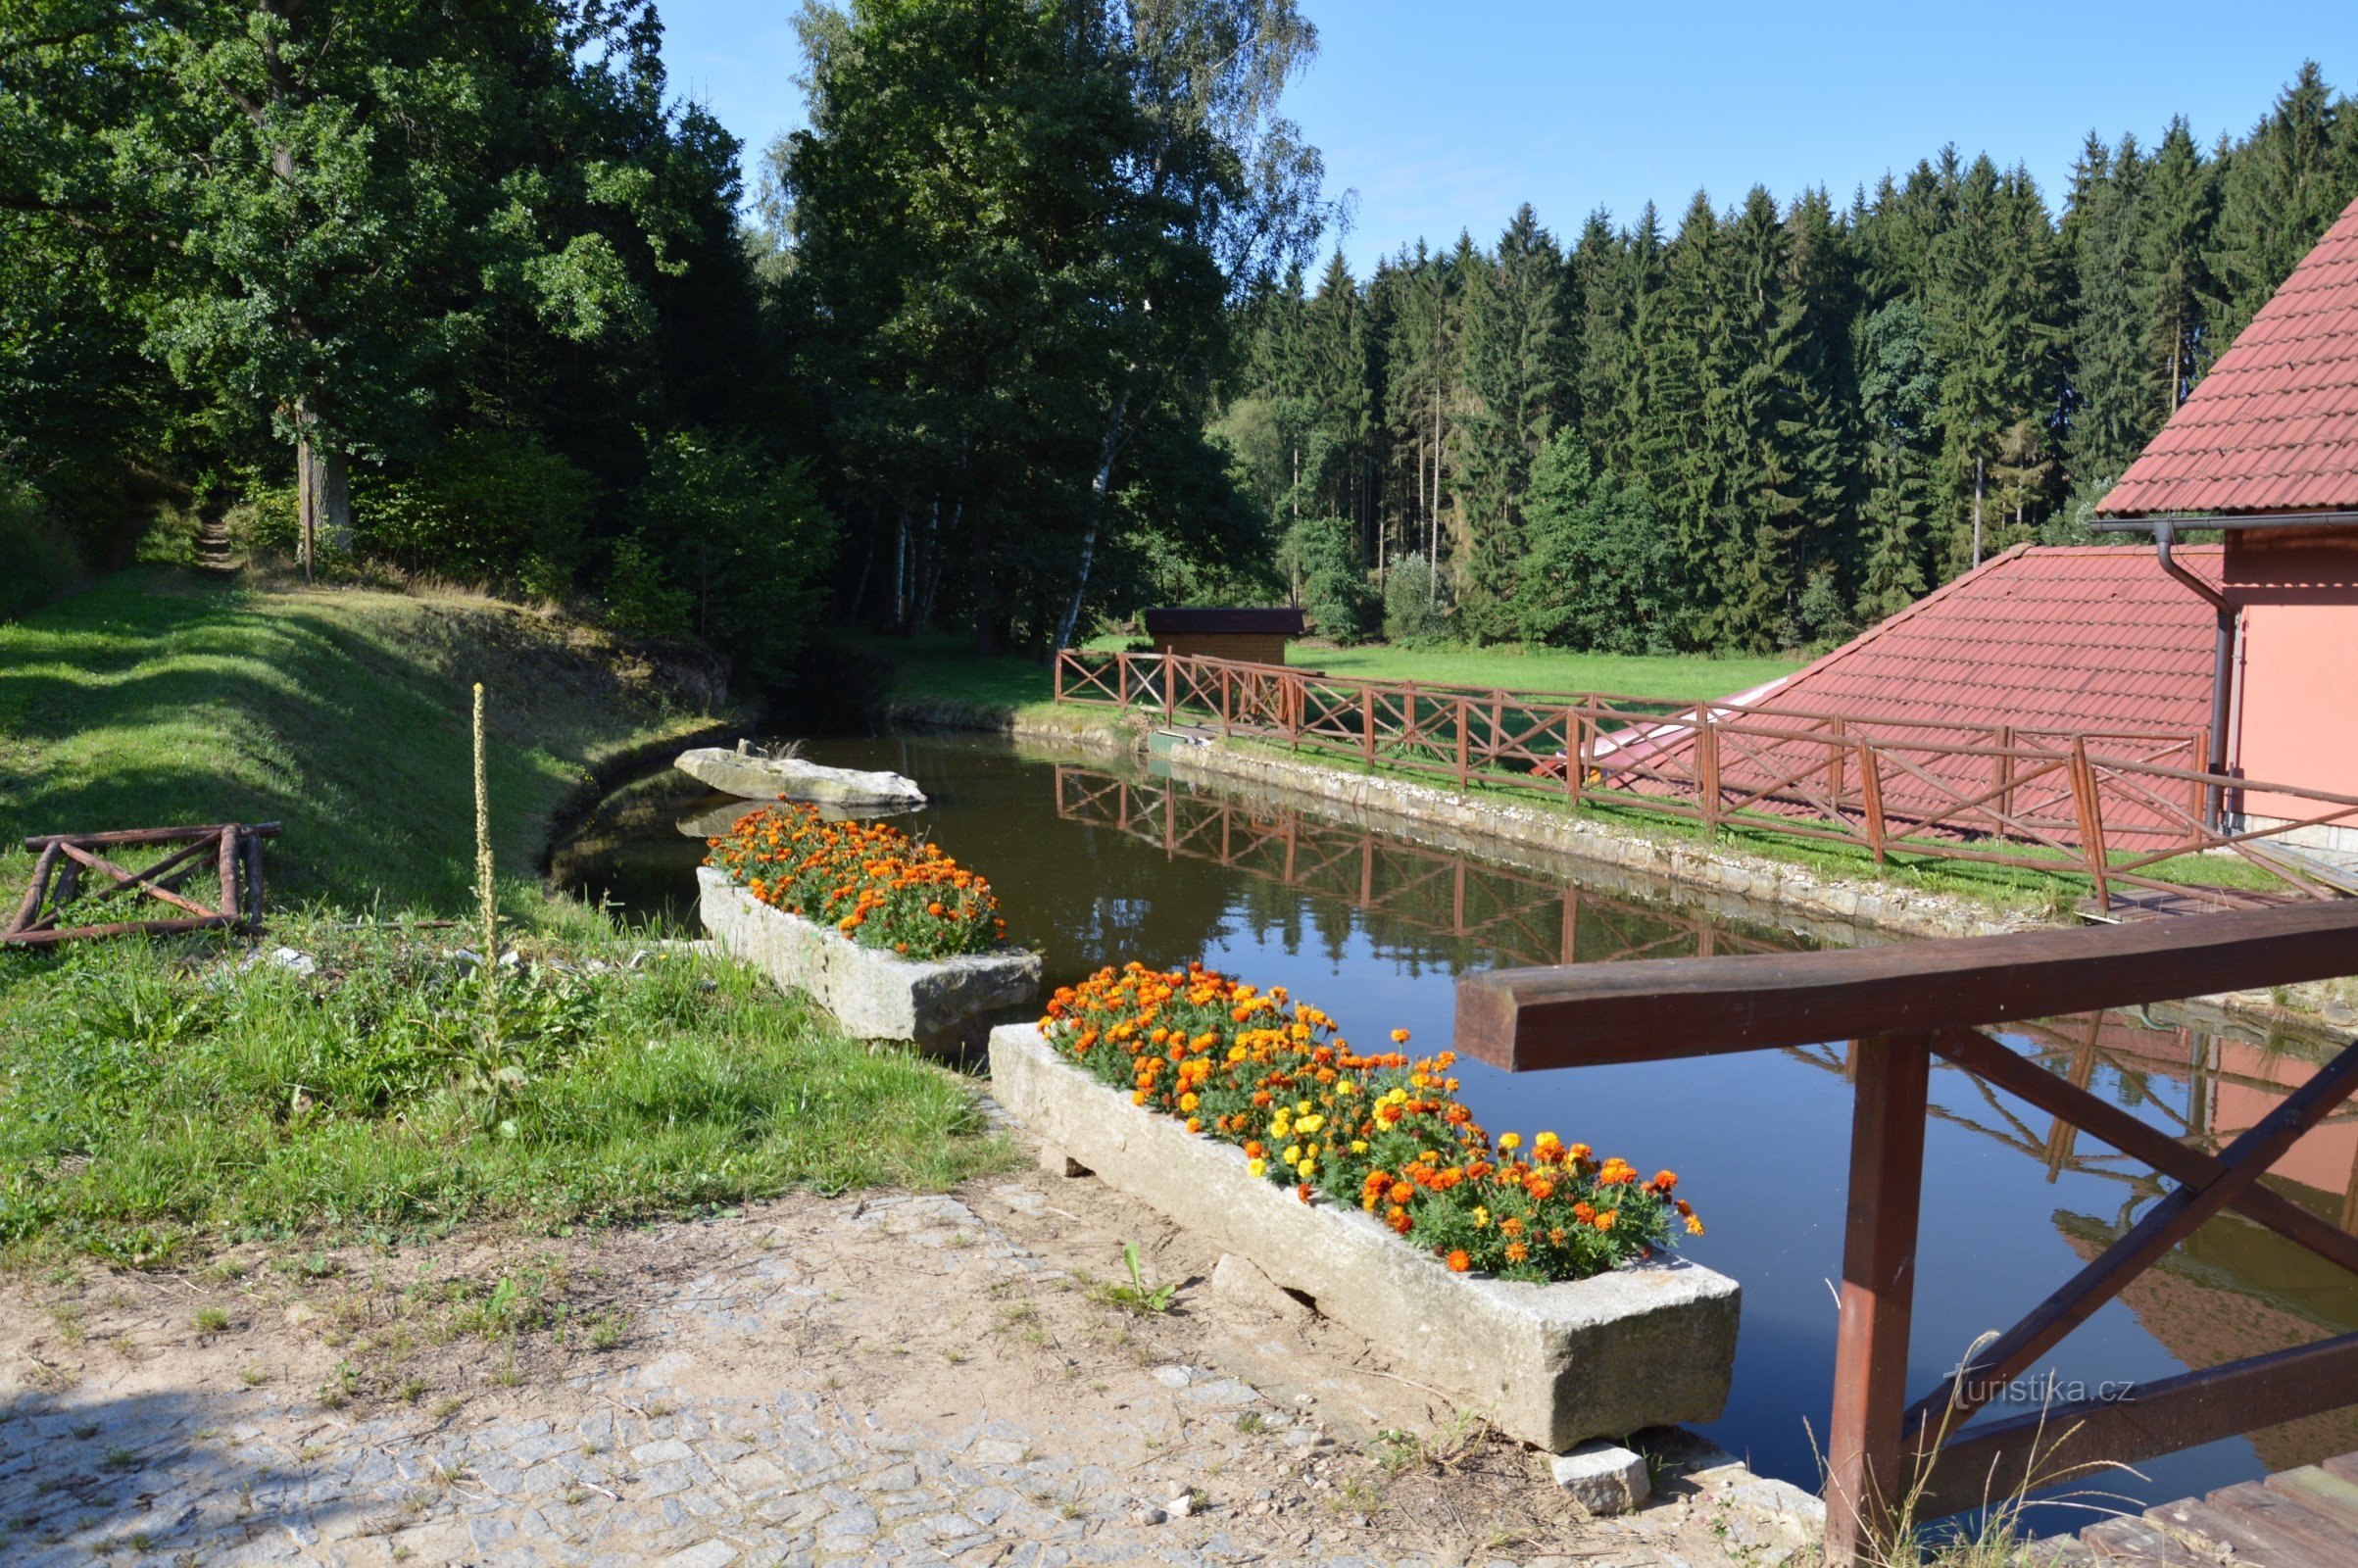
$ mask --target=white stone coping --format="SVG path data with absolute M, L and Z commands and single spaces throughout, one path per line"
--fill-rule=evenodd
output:
M 927 1042 L 978 1013 L 1027 1003 L 1038 997 L 1042 963 L 1039 954 L 1015 950 L 919 961 L 855 943 L 841 933 L 762 904 L 717 868 L 698 868 L 701 920 L 724 952 L 763 970 L 780 988 L 806 992 L 827 1009 L 848 1033 L 862 1039 Z
M 992 1094 L 1016 1121 L 1113 1187 L 1148 1201 L 1172 1221 L 1253 1262 L 1281 1286 L 1310 1297 L 1320 1312 L 1367 1337 L 1399 1367 L 1452 1395 L 1509 1435 L 1559 1454 L 1595 1438 L 1617 1438 L 1648 1426 L 1715 1420 L 1728 1397 L 1738 1329 L 1740 1289 L 1735 1280 L 1683 1259 L 1662 1258 L 1580 1281 L 1543 1286 L 1455 1273 L 1353 1207 L 1302 1203 L 1289 1190 L 1250 1175 L 1241 1149 L 1189 1133 L 1173 1118 L 1140 1108 L 1058 1054 L 1034 1025 L 1006 1025 L 991 1033 Z

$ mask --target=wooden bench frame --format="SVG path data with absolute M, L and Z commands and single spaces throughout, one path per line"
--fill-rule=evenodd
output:
M 235 823 L 36 836 L 24 840 L 25 848 L 39 855 L 28 885 L 9 927 L 0 934 L 0 945 L 34 946 L 135 933 L 162 934 L 226 927 L 253 934 L 261 928 L 263 905 L 262 841 L 278 836 L 278 822 L 256 824 Z M 90 897 L 95 902 L 125 891 L 181 911 L 178 915 L 60 927 L 56 922 L 62 910 L 73 906 L 85 870 L 112 879 Z M 131 871 L 117 863 L 106 852 L 130 847 L 180 846 L 141 871 Z M 218 905 L 208 906 L 176 890 L 176 884 L 209 866 L 219 879 Z
M 1914 1516 L 1928 1519 L 2008 1496 L 2031 1480 L 2100 1460 L 2130 1462 L 2358 1402 L 2358 1334 L 2122 1389 L 2111 1396 L 1968 1425 L 1987 1399 L 2213 1215 L 2229 1207 L 2341 1266 L 2358 1272 L 2358 1240 L 2258 1184 L 2268 1167 L 2358 1087 L 2358 1045 L 2347 1048 L 2217 1156 L 2178 1142 L 1976 1032 L 1984 1026 L 2358 973 L 2358 904 L 2336 903 L 2186 917 L 2162 922 L 1829 951 L 1495 971 L 1462 979 L 1456 995 L 1456 1049 L 1508 1071 L 1654 1060 L 1856 1040 L 1856 1073 L 1834 1399 L 1828 1434 L 1828 1561 L 1847 1566 L 1904 1494 L 1915 1494 Z M 1905 1381 L 1931 1059 L 1938 1054 L 2148 1164 L 2176 1186 L 2121 1238 L 2003 1334 L 1983 1343 L 1944 1386 L 1910 1405 Z

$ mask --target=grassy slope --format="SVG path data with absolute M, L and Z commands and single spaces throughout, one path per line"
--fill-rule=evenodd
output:
M 285 826 L 268 860 L 272 896 L 455 910 L 467 906 L 472 875 L 470 682 L 488 686 L 495 852 L 504 874 L 528 874 L 554 809 L 604 757 L 712 721 L 667 704 L 649 687 L 620 679 L 590 638 L 514 607 L 471 598 L 421 599 L 365 590 L 252 592 L 144 571 L 119 576 L 20 622 L 0 623 L 0 827 L 9 845 L 27 833 L 235 820 L 280 820 Z M 13 881 L 25 858 L 18 850 L 0 868 Z
M 235 591 L 159 573 L 125 575 L 0 630 L 0 832 L 275 817 L 286 826 L 270 858 L 274 911 L 267 943 L 309 955 L 315 973 L 243 959 L 242 941 L 221 933 L 0 952 L 0 1256 L 77 1250 L 153 1266 L 221 1242 L 321 1235 L 395 1237 L 498 1216 L 547 1226 L 735 1201 L 795 1184 L 945 1186 L 1006 1158 L 974 1115 L 971 1091 L 930 1063 L 849 1040 L 810 1005 L 724 960 L 647 947 L 595 909 L 534 894 L 529 876 L 555 808 L 600 758 L 709 722 L 623 674 L 591 635 L 493 602 L 373 593 Z M 472 848 L 469 681 L 491 688 L 495 835 L 523 967 L 504 982 L 493 1027 L 453 931 L 414 931 L 350 918 L 371 906 L 458 913 L 469 905 Z M 30 858 L 0 855 L 0 887 L 20 885 Z

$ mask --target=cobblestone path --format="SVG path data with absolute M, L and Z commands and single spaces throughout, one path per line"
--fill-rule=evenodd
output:
M 1117 1233 L 1147 1237 L 1168 1278 L 1191 1261 L 1102 1189 L 1038 1178 L 955 1197 L 787 1200 L 730 1218 L 584 1243 L 610 1278 L 669 1264 L 623 1344 L 561 1362 L 556 1376 L 508 1379 L 488 1351 L 455 1398 L 361 1399 L 339 1410 L 327 1390 L 360 1352 L 329 1295 L 247 1282 L 204 1298 L 239 1304 L 226 1331 L 190 1334 L 190 1287 L 119 1288 L 82 1324 L 78 1367 L 13 1303 L 0 1336 L 0 1559 L 20 1568 L 87 1564 L 479 1564 L 485 1567 L 884 1563 L 902 1565 L 1581 1563 L 1596 1568 L 1765 1568 L 1803 1541 L 1793 1495 L 1723 1463 L 1673 1489 L 1679 1495 L 1620 1520 L 1588 1520 L 1503 1441 L 1430 1464 L 1428 1440 L 1372 1422 L 1422 1418 L 1431 1405 L 1405 1382 L 1314 1344 L 1316 1325 L 1258 1325 L 1258 1357 L 1285 1357 L 1290 1380 L 1259 1385 L 1215 1363 L 1214 1352 L 1251 1344 L 1212 1330 L 1239 1315 L 1211 1307 L 1146 1323 L 1106 1307 L 1008 1227 L 1037 1226 L 1104 1257 Z

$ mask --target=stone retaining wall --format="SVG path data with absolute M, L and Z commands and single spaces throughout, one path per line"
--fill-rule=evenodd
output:
M 1030 1002 L 1038 996 L 1042 961 L 1038 954 L 1012 951 L 917 961 L 857 944 L 841 934 L 761 903 L 717 869 L 699 867 L 701 920 L 724 952 L 763 970 L 781 988 L 806 992 L 825 1007 L 849 1034 L 870 1040 L 933 1042 L 978 1014 Z
M 1689 1261 L 1663 1258 L 1580 1281 L 1544 1286 L 1453 1273 L 1354 1208 L 1302 1203 L 1291 1192 L 1250 1175 L 1242 1150 L 1187 1133 L 1176 1120 L 1143 1111 L 1056 1054 L 1034 1025 L 1007 1025 L 991 1034 L 992 1095 L 1015 1119 L 1065 1156 L 1220 1248 L 1251 1260 L 1279 1285 L 1311 1298 L 1320 1312 L 1367 1337 L 1402 1367 L 1466 1402 L 1510 1435 L 1559 1454 L 1597 1437 L 1620 1438 L 1643 1427 L 1717 1418 L 1729 1391 L 1739 1320 L 1738 1282 Z

